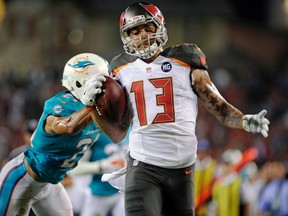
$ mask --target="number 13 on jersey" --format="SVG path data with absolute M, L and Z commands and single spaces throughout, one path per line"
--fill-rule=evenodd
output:
M 155 124 L 170 123 L 175 121 L 174 99 L 173 90 L 173 82 L 172 77 L 163 77 L 159 78 L 154 78 L 147 80 L 156 88 L 162 88 L 162 94 L 155 94 L 157 106 L 162 106 L 164 111 L 161 113 L 157 113 L 154 118 L 151 124 Z M 137 81 L 132 83 L 130 93 L 134 93 L 135 101 L 136 108 L 140 126 L 148 125 L 147 118 L 147 108 L 149 109 L 149 103 L 147 107 L 145 96 L 144 81 Z

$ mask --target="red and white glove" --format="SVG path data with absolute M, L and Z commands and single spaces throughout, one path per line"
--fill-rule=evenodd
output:
M 257 114 L 251 115 L 244 115 L 242 119 L 243 120 L 242 125 L 244 130 L 251 133 L 255 134 L 256 133 L 261 133 L 265 138 L 268 137 L 269 126 L 267 126 L 271 123 L 269 121 L 265 116 L 267 112 L 266 110 L 263 110 Z
M 105 76 L 103 75 L 95 75 L 90 77 L 85 81 L 84 86 L 84 91 L 82 96 L 80 99 L 81 102 L 86 106 L 94 106 L 95 104 L 95 97 L 96 95 L 101 93 L 102 92 L 101 88 L 102 86 L 102 82 L 105 82 L 106 80 Z
M 124 167 L 126 164 L 125 158 L 123 154 L 119 153 L 115 153 L 109 157 L 100 161 L 100 172 L 103 173 L 110 173 L 118 170 Z
M 118 153 L 113 154 L 109 157 L 101 160 L 95 161 L 79 161 L 77 166 L 66 174 L 73 176 L 79 175 L 94 174 L 100 174 L 113 172 L 118 170 L 126 166 L 126 162 L 124 152 L 120 152 Z

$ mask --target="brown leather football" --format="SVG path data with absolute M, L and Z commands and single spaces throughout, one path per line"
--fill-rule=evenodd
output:
M 96 102 L 95 107 L 100 117 L 111 124 L 115 124 L 116 125 L 120 124 L 125 114 L 126 110 L 127 103 L 126 92 L 125 88 L 118 82 L 112 78 L 107 76 L 106 77 L 106 82 L 103 82 L 103 86 L 101 87 L 102 91 L 99 95 L 96 96 Z

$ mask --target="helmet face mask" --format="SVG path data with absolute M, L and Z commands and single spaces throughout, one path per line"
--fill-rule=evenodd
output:
M 151 58 L 157 51 L 161 47 L 165 45 L 168 39 L 167 32 L 165 25 L 164 18 L 160 10 L 155 6 L 151 4 L 139 3 L 134 3 L 127 8 L 121 15 L 120 20 L 120 36 L 123 43 L 123 48 L 128 54 L 137 56 L 141 58 L 146 59 Z M 140 36 L 136 39 L 131 39 L 129 36 L 129 31 L 133 28 L 140 25 L 146 25 L 149 23 L 153 23 L 156 28 L 156 32 L 142 38 Z M 148 40 L 148 47 L 143 48 L 144 43 L 147 43 Z M 135 44 L 140 42 L 142 46 L 138 47 Z
M 85 83 L 89 77 L 96 75 L 102 75 L 109 76 L 109 63 L 103 58 L 98 55 L 90 53 L 83 53 L 75 56 L 70 59 L 66 64 L 64 68 L 62 81 L 62 85 L 68 89 L 77 99 L 81 98 L 83 94 L 84 88 Z

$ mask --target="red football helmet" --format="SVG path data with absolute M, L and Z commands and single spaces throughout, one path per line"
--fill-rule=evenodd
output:
M 129 6 L 121 15 L 119 24 L 120 28 L 120 34 L 124 49 L 128 54 L 134 55 L 139 57 L 145 59 L 151 58 L 156 52 L 159 48 L 165 45 L 168 39 L 167 30 L 165 26 L 165 22 L 164 17 L 161 12 L 157 7 L 151 4 L 140 2 L 138 3 L 134 3 Z M 128 34 L 128 31 L 136 26 L 143 25 L 144 24 L 153 23 L 157 29 L 155 33 L 151 34 L 147 37 L 144 38 L 138 37 L 137 42 L 143 43 L 148 41 L 149 46 L 143 49 L 139 49 L 134 45 L 136 41 L 131 39 Z M 152 44 L 150 44 L 150 39 L 154 39 Z

